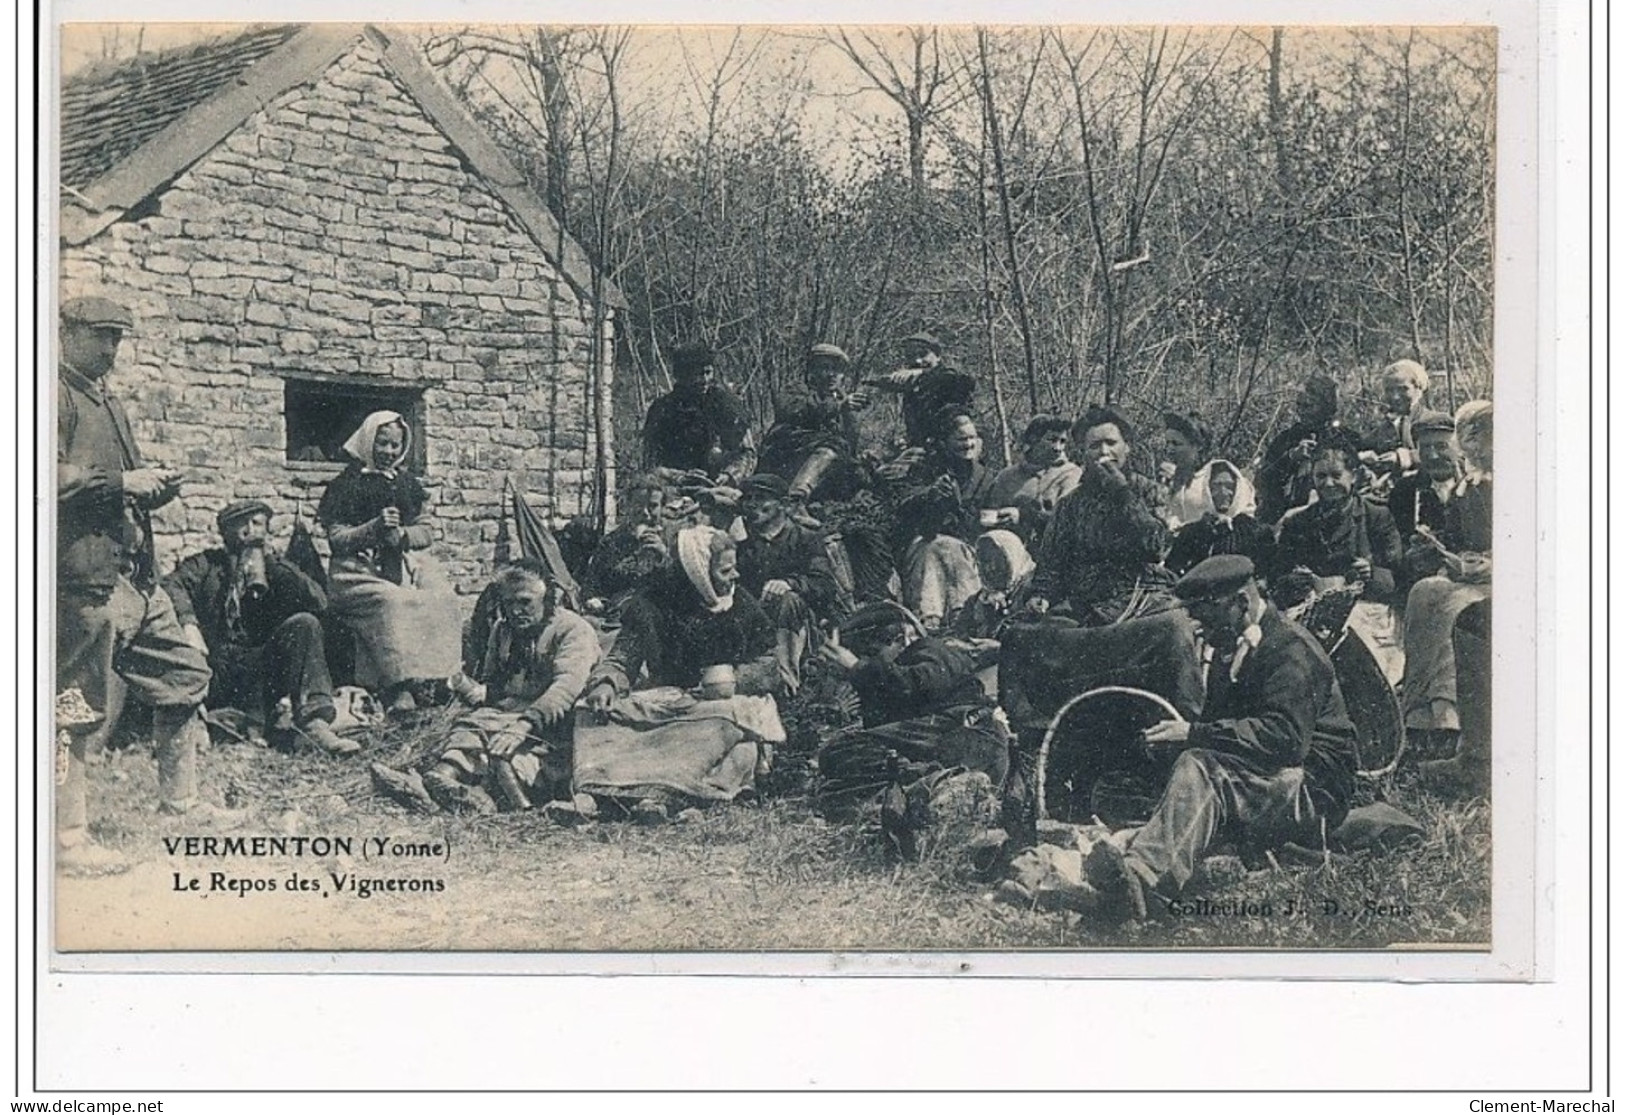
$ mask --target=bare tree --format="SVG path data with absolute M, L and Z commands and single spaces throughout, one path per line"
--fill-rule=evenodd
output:
M 911 27 L 905 33 L 906 41 L 900 51 L 888 46 L 877 33 L 861 30 L 852 35 L 845 29 L 837 29 L 829 39 L 856 65 L 873 87 L 887 96 L 901 109 L 905 117 L 910 186 L 917 201 L 925 193 L 927 132 L 934 121 L 961 101 L 964 95 L 956 90 L 960 66 L 946 64 L 937 28 Z

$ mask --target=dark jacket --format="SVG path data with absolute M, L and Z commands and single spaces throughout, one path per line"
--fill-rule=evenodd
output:
M 1317 805 L 1334 825 L 1342 820 L 1353 792 L 1356 763 L 1355 734 L 1327 652 L 1311 634 L 1268 606 L 1259 623 L 1262 640 L 1247 653 L 1233 682 L 1230 676 L 1231 655 L 1229 650 L 1210 667 L 1203 714 L 1191 727 L 1188 745 L 1236 756 L 1261 775 L 1269 776 L 1289 767 L 1304 766 Z
M 771 539 L 752 534 L 739 544 L 737 549 L 740 583 L 759 599 L 764 585 L 771 580 L 782 580 L 790 585 L 796 600 L 776 604 L 762 600 L 763 607 L 771 613 L 782 610 L 791 614 L 772 617 L 782 626 L 801 622 L 810 614 L 823 619 L 836 618 L 841 593 L 824 539 L 821 535 L 790 520 L 778 535 Z
M 1056 605 L 1067 603 L 1080 621 L 1090 625 L 1114 622 L 1135 599 L 1146 600 L 1151 611 L 1172 607 L 1171 576 L 1162 564 L 1171 537 L 1163 514 L 1161 490 L 1152 480 L 1130 474 L 1126 490 L 1110 490 L 1087 468 L 1078 488 L 1060 501 L 1040 544 L 1032 592 Z M 1146 614 L 1148 608 L 1140 607 L 1135 614 Z
M 1271 569 L 1271 578 L 1282 578 L 1301 567 L 1320 577 L 1348 576 L 1353 562 L 1362 558 L 1372 564 L 1372 574 L 1365 593 L 1369 599 L 1386 603 L 1395 596 L 1395 569 L 1402 559 L 1401 541 L 1387 508 L 1357 496 L 1338 511 L 1319 501 L 1283 520 Z
M 1186 524 L 1176 530 L 1165 564 L 1169 571 L 1176 576 L 1181 576 L 1207 557 L 1224 554 L 1241 554 L 1251 559 L 1256 569 L 1268 570 L 1273 562 L 1274 539 L 1272 531 L 1250 515 L 1241 514 L 1228 521 L 1205 518 Z
M 317 507 L 317 518 L 325 528 L 334 558 L 358 558 L 380 577 L 400 585 L 404 579 L 403 551 L 427 548 L 433 541 L 432 527 L 422 519 L 429 497 L 418 477 L 399 471 L 393 477 L 365 468 L 355 461 L 329 483 Z M 395 551 L 384 548 L 373 524 L 384 508 L 392 506 L 399 510 L 402 524 L 402 546 Z
M 797 395 L 785 395 L 775 400 L 775 421 L 763 440 L 760 469 L 790 479 L 813 449 L 828 448 L 849 459 L 858 453 L 859 426 L 856 412 L 839 397 L 818 398 L 804 393 Z
M 1397 419 L 1392 415 L 1385 414 L 1371 426 L 1365 438 L 1365 448 L 1380 454 L 1393 452 L 1398 454 L 1398 464 L 1391 472 L 1397 478 L 1414 470 L 1417 466 L 1416 445 L 1413 430 L 1414 423 L 1427 409 L 1425 401 L 1419 400 L 1410 413 Z
M 957 706 L 986 703 L 983 690 L 975 675 L 976 667 L 970 656 L 933 637 L 925 636 L 894 654 L 888 652 L 861 660 L 851 675 L 851 682 L 858 696 L 864 726 L 869 727 L 927 716 Z
M 908 482 L 913 486 L 897 505 L 897 528 L 894 545 L 900 553 L 916 538 L 930 538 L 945 533 L 972 543 L 980 532 L 979 512 L 985 506 L 996 475 L 979 461 L 954 460 L 934 451 L 912 470 Z
M 231 649 L 251 649 L 268 643 L 278 626 L 296 614 L 307 613 L 320 617 L 328 605 L 323 589 L 285 558 L 272 552 L 266 554 L 267 593 L 258 599 L 243 599 L 239 621 L 234 631 L 228 622 L 227 603 L 235 575 L 232 558 L 223 548 L 212 548 L 184 559 L 164 582 L 180 624 L 195 623 L 203 634 L 212 655 Z
M 665 468 L 687 471 L 698 470 L 717 480 L 724 472 L 736 482 L 755 471 L 756 452 L 747 413 L 742 402 L 729 391 L 717 386 L 703 393 L 681 388 L 655 400 L 648 409 L 643 430 L 644 469 Z
M 1396 565 L 1396 581 L 1401 592 L 1406 592 L 1421 578 L 1440 572 L 1443 564 L 1436 552 L 1428 548 L 1413 548 L 1410 544 L 1419 524 L 1424 524 L 1442 540 L 1448 540 L 1455 531 L 1457 519 L 1454 504 L 1454 490 L 1460 480 L 1451 480 L 1451 498 L 1442 500 L 1427 476 L 1419 471 L 1399 477 L 1393 484 L 1387 503 L 1405 554 Z
M 122 472 L 141 468 L 144 464 L 127 416 L 119 401 L 106 390 L 106 378 L 92 381 L 66 366 L 59 367 L 57 446 L 58 553 L 66 571 L 64 580 L 85 580 L 107 585 L 127 567 L 136 583 L 151 588 L 156 570 L 150 512 L 167 500 L 137 501 L 127 498 L 122 486 Z
M 622 627 L 613 645 L 594 673 L 592 685 L 608 679 L 621 694 L 635 687 L 675 686 L 688 689 L 698 685 L 703 667 L 721 664 L 773 668 L 774 628 L 756 599 L 744 588 L 735 589 L 733 606 L 726 612 L 709 613 L 679 567 L 658 572 L 630 598 L 622 614 Z M 640 685 L 640 672 L 647 670 L 647 682 Z
M 973 377 L 943 364 L 926 370 L 902 391 L 901 412 L 908 444 L 912 446 L 925 445 L 932 437 L 937 416 L 944 406 L 968 406 L 974 397 L 976 383 Z
M 586 596 L 615 601 L 638 587 L 645 578 L 669 564 L 669 556 L 664 550 L 644 543 L 638 536 L 637 527 L 630 523 L 624 523 L 605 535 L 594 550 L 588 562 L 582 588 Z
M 1325 423 L 1297 422 L 1272 438 L 1265 449 L 1256 477 L 1258 516 L 1262 522 L 1275 524 L 1287 510 L 1306 504 L 1313 490 L 1312 467 L 1308 460 L 1295 460 L 1292 455 L 1302 441 L 1313 439 L 1316 448 L 1337 447 L 1357 452 L 1365 448 L 1364 439 L 1355 431 L 1335 418 Z
M 1450 504 L 1450 519 L 1445 537 L 1446 544 L 1456 553 L 1466 552 L 1488 554 L 1493 551 L 1494 532 L 1493 515 L 1493 479 L 1486 477 L 1469 477 Z

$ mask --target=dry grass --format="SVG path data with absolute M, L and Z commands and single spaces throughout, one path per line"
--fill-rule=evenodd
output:
M 1218 859 L 1201 894 L 1216 910 L 1158 917 L 1142 925 L 1106 926 L 1071 913 L 1018 908 L 992 901 L 992 884 L 953 858 L 903 864 L 890 861 L 873 826 L 827 823 L 795 792 L 755 804 L 713 809 L 695 821 L 652 828 L 607 818 L 581 828 L 560 828 L 534 813 L 480 817 L 419 816 L 380 798 L 370 788 L 365 765 L 374 760 L 403 764 L 431 754 L 445 715 L 432 713 L 415 731 L 379 731 L 358 761 L 226 746 L 203 759 L 205 795 L 252 811 L 244 833 L 390 834 L 451 842 L 446 912 L 416 920 L 418 898 L 398 897 L 350 905 L 355 925 L 325 924 L 322 941 L 350 947 L 554 950 L 842 950 L 1134 948 L 1370 948 L 1394 944 L 1483 945 L 1489 941 L 1489 809 L 1483 801 L 1446 804 L 1402 782 L 1383 788 L 1388 799 L 1426 823 L 1429 839 L 1400 853 L 1341 856 L 1313 865 L 1245 873 L 1234 859 Z M 163 860 L 159 834 L 171 831 L 150 811 L 155 792 L 152 761 L 143 754 L 125 753 L 92 770 L 100 838 L 140 860 Z M 123 900 L 139 906 L 152 899 L 136 893 L 108 901 L 112 915 Z M 1258 913 L 1231 915 L 1226 904 L 1251 903 Z M 273 872 L 301 864 L 257 863 L 254 869 Z M 295 947 L 316 947 L 294 935 L 278 939 Z M 116 884 L 98 880 L 77 885 L 110 889 Z M 784 768 L 799 769 L 793 746 Z

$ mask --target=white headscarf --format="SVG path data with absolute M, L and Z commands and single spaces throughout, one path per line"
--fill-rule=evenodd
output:
M 363 471 L 376 471 L 392 479 L 400 465 L 405 461 L 410 450 L 411 440 L 410 426 L 399 413 L 389 410 L 380 410 L 369 414 L 360 426 L 343 445 L 343 449 L 363 465 Z M 403 431 L 403 448 L 397 459 L 384 469 L 374 469 L 373 450 L 379 428 L 392 424 L 399 425 Z
M 1493 403 L 1486 399 L 1475 399 L 1462 405 L 1454 415 L 1458 441 L 1462 442 L 1465 450 L 1465 443 L 1473 439 L 1473 427 L 1493 424 Z M 1471 454 L 1464 453 L 1464 476 L 1457 489 L 1458 493 L 1464 492 L 1469 485 L 1480 483 L 1492 477 L 1492 468 L 1481 467 Z
M 1253 485 L 1238 466 L 1225 459 L 1216 459 L 1202 466 L 1195 475 L 1189 488 L 1192 501 L 1201 508 L 1201 516 L 1211 511 L 1224 522 L 1229 522 L 1241 514 L 1256 515 L 1256 493 Z M 1220 513 L 1213 502 L 1210 484 L 1211 471 L 1216 466 L 1222 466 L 1228 469 L 1235 478 L 1235 494 L 1228 511 Z
M 1035 563 L 1019 536 L 1010 531 L 1001 529 L 984 532 L 977 540 L 978 565 L 984 585 L 996 591 L 1009 592 L 1023 584 L 1035 569 Z M 984 561 L 984 543 L 996 548 L 1004 563 L 1004 570 L 996 572 L 1007 573 L 1007 580 L 1003 583 L 997 583 L 1004 578 L 992 576 L 996 571 L 991 569 L 992 562 Z
M 707 611 L 716 614 L 728 611 L 734 603 L 734 593 L 732 589 L 724 596 L 718 596 L 712 581 L 711 570 L 713 538 L 728 537 L 727 533 L 707 525 L 697 525 L 681 529 L 676 535 L 676 546 L 679 565 L 701 599 Z

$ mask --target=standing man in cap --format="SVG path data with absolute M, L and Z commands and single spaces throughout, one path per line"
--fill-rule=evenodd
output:
M 272 509 L 259 499 L 242 499 L 229 504 L 216 517 L 224 545 L 186 558 L 164 583 L 187 637 L 207 653 L 213 676 L 207 703 L 211 709 L 236 708 L 244 713 L 249 737 L 263 736 L 275 720 L 274 711 L 281 698 L 289 698 L 298 734 L 330 754 L 353 754 L 360 745 L 336 734 L 330 726 L 336 713 L 320 618 L 327 604 L 324 591 L 293 564 L 267 547 Z
M 1382 388 L 1386 419 L 1368 440 L 1368 447 L 1361 455 L 1361 463 L 1381 474 L 1396 478 L 1418 468 L 1415 422 L 1424 412 L 1426 394 L 1432 381 L 1423 365 L 1414 360 L 1404 359 L 1388 365 L 1383 372 Z
M 1268 604 L 1256 581 L 1252 561 L 1238 554 L 1206 558 L 1177 583 L 1174 589 L 1214 653 L 1200 720 L 1167 719 L 1145 730 L 1144 738 L 1151 757 L 1172 759 L 1172 772 L 1161 800 L 1147 823 L 1124 840 L 1101 841 L 1085 863 L 1090 882 L 1137 917 L 1146 917 L 1148 891 L 1168 900 L 1177 897 L 1209 849 L 1222 840 L 1235 840 L 1255 850 L 1292 842 L 1315 845 L 1346 816 L 1355 781 L 1354 732 L 1328 655 L 1314 637 Z
M 703 474 L 708 482 L 734 488 L 756 468 L 756 449 L 744 403 L 719 383 L 713 350 L 707 345 L 698 343 L 680 346 L 672 352 L 673 391 L 650 404 L 643 431 L 644 468 L 675 484 L 690 474 Z
M 58 420 L 58 468 L 59 544 L 66 550 L 90 535 L 106 537 L 119 544 L 132 581 L 143 588 L 153 587 L 155 575 L 151 512 L 179 495 L 179 471 L 145 466 L 123 407 L 107 390 L 106 376 L 112 371 L 124 333 L 134 325 L 127 309 L 103 297 L 68 299 L 61 308 Z
M 904 367 L 896 371 L 867 379 L 866 384 L 901 395 L 901 406 L 907 444 L 911 448 L 924 447 L 931 437 L 936 416 L 949 406 L 966 407 L 971 405 L 975 391 L 975 379 L 945 364 L 942 342 L 930 332 L 918 332 L 901 340 Z
M 161 811 L 172 814 L 211 815 L 220 812 L 198 799 L 195 751 L 205 735 L 199 710 L 211 681 L 205 655 L 184 636 L 169 596 L 156 586 L 150 513 L 179 494 L 179 473 L 144 465 L 125 412 L 105 386 L 124 333 L 134 324 L 127 310 L 106 298 L 68 299 L 61 308 L 57 445 L 58 571 L 57 691 L 78 689 L 103 722 L 95 732 L 74 737 L 59 783 L 57 814 L 57 866 L 68 873 L 95 873 L 122 869 L 120 856 L 93 843 L 87 831 L 85 757 L 114 730 L 128 694 L 153 708 Z

